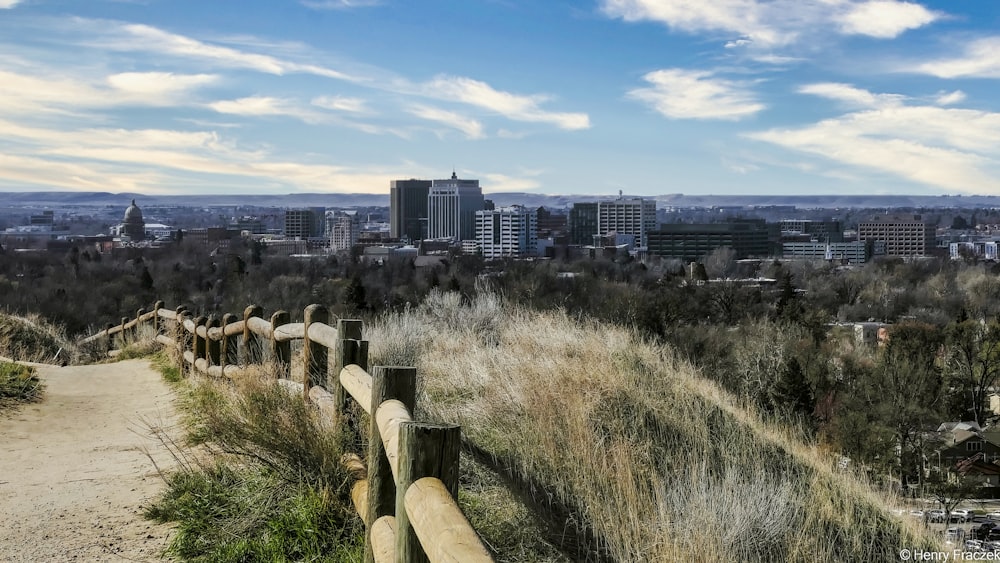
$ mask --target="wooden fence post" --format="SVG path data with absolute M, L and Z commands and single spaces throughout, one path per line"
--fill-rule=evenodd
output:
M 220 365 L 221 347 L 221 341 L 212 339 L 208 335 L 208 330 L 212 328 L 216 328 L 220 326 L 221 322 L 218 316 L 213 314 L 209 319 L 206 326 L 206 359 L 209 363 L 209 366 Z
M 114 336 L 109 334 L 108 334 L 106 338 L 106 355 L 110 354 L 110 353 L 113 348 L 113 344 Z M 106 327 L 105 332 L 109 331 L 114 328 L 115 325 L 109 323 Z
M 229 336 L 225 335 L 226 327 L 231 324 L 237 322 L 238 317 L 231 313 L 225 313 L 222 318 L 223 337 L 221 343 L 221 347 L 220 364 L 223 368 L 223 376 L 225 366 L 238 364 L 238 344 L 236 336 Z
M 195 330 L 193 337 L 193 351 L 194 359 L 196 360 L 200 358 L 206 358 L 207 349 L 206 342 L 207 339 L 201 337 L 198 333 L 198 328 L 206 325 L 208 319 L 204 316 L 200 316 L 195 319 L 194 318 Z M 193 363 L 193 369 L 197 366 Z
M 244 319 L 245 323 L 244 328 L 243 338 L 245 353 L 245 361 L 247 365 L 253 365 L 262 363 L 263 351 L 259 336 L 252 332 L 249 326 L 249 319 L 252 317 L 258 317 L 262 318 L 263 310 L 260 306 L 254 305 L 250 305 L 244 309 Z
M 372 392 L 371 401 L 372 415 L 369 430 L 367 459 L 368 477 L 368 493 L 366 517 L 365 556 L 367 562 L 374 562 L 374 555 L 370 531 L 373 524 L 380 516 L 394 515 L 396 510 L 396 483 L 383 444 L 378 425 L 374 415 L 382 402 L 395 399 L 401 402 L 412 414 L 415 410 L 416 388 L 416 369 L 412 367 L 384 366 L 374 366 L 371 371 L 372 381 Z
M 121 345 L 123 349 L 127 344 L 125 325 L 128 323 L 129 319 L 126 317 L 121 317 L 120 328 L 119 334 L 121 339 Z
M 367 342 L 365 342 L 364 351 L 359 344 L 350 344 L 360 342 L 362 338 L 363 324 L 362 320 L 348 319 L 339 319 L 337 323 L 337 345 L 334 351 L 333 389 L 328 389 L 334 396 L 338 417 L 342 418 L 345 413 L 349 398 L 347 393 L 339 381 L 341 370 L 347 365 L 356 364 L 367 370 Z
M 311 304 L 305 308 L 304 317 L 303 362 L 303 378 L 304 400 L 309 402 L 309 392 L 312 386 L 318 385 L 327 388 L 329 350 L 321 344 L 312 341 L 309 336 L 309 329 L 311 324 L 316 323 L 328 324 L 329 320 L 329 312 L 326 307 L 316 304 Z
M 136 339 L 137 341 L 141 333 L 140 330 L 140 323 L 139 319 L 146 311 L 143 307 L 136 310 L 135 325 L 131 331 L 133 343 Z
M 278 378 L 290 379 L 291 347 L 290 341 L 279 342 L 274 334 L 274 329 L 290 322 L 290 314 L 282 309 L 272 314 L 271 319 L 272 337 L 271 342 L 273 359 L 276 364 L 279 373 Z
M 177 366 L 182 374 L 185 372 L 185 368 L 183 355 L 187 347 L 187 332 L 184 328 L 183 324 L 188 314 L 185 306 L 181 305 L 175 308 L 174 338 L 179 356 L 179 365 Z
M 156 313 L 153 317 L 154 338 L 159 335 L 163 334 L 163 324 L 160 318 L 158 313 L 160 309 L 164 308 L 165 304 L 162 300 L 157 300 L 153 306 L 153 311 Z
M 404 504 L 405 493 L 413 482 L 423 477 L 435 477 L 441 480 L 454 499 L 458 497 L 459 460 L 461 435 L 460 427 L 455 425 L 415 422 L 407 422 L 400 425 L 400 453 L 396 486 L 396 560 L 408 562 L 426 562 L 427 558 L 411 525 Z

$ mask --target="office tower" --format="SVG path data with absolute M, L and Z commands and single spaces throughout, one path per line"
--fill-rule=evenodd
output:
M 432 181 L 428 180 L 409 179 L 390 181 L 390 237 L 395 238 L 407 238 L 411 241 L 417 241 L 427 238 L 428 197 Z
M 459 179 L 454 171 L 450 179 L 433 180 L 428 197 L 428 238 L 435 239 L 470 240 L 475 238 L 476 220 L 475 213 L 484 209 L 485 201 L 478 180 Z
M 535 254 L 538 246 L 537 227 L 537 211 L 518 205 L 491 210 L 476 211 L 476 240 L 480 251 L 485 258 L 490 259 L 508 257 L 521 257 Z
M 612 233 L 632 235 L 636 238 L 637 245 L 643 247 L 647 246 L 647 233 L 656 229 L 656 204 L 655 200 L 634 197 L 630 198 L 620 196 L 616 199 L 598 202 L 598 234 L 603 236 Z
M 330 240 L 330 246 L 333 251 L 349 250 L 357 243 L 360 232 L 360 223 L 357 212 L 339 212 L 328 219 L 328 233 Z
M 598 234 L 598 203 L 593 202 L 574 203 L 570 211 L 568 220 L 569 240 L 570 244 L 583 245 L 589 245 L 593 243 L 593 237 Z
M 926 256 L 935 245 L 935 229 L 918 215 L 887 215 L 873 218 L 858 224 L 858 240 L 864 240 L 881 241 L 885 243 L 887 256 Z
M 287 238 L 293 238 L 304 239 L 315 238 L 324 236 L 325 221 L 325 208 L 313 207 L 302 209 L 290 209 L 285 211 L 284 229 L 284 233 Z

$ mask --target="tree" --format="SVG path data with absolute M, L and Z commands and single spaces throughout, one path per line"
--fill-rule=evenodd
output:
M 946 368 L 953 387 L 960 394 L 965 406 L 963 414 L 970 413 L 971 419 L 983 427 L 988 410 L 988 391 L 995 386 L 1000 378 L 1000 326 L 995 322 L 984 324 L 975 320 L 968 320 L 963 322 L 949 324 L 946 330 Z

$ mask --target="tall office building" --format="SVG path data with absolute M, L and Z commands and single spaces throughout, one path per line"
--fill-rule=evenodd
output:
M 536 254 L 538 242 L 537 231 L 537 211 L 518 205 L 491 210 L 476 211 L 476 240 L 479 250 L 486 259 L 509 257 L 520 257 Z
M 360 222 L 356 211 L 352 212 L 340 212 L 336 214 L 328 219 L 328 235 L 330 239 L 330 246 L 333 251 L 349 250 L 357 243 L 360 232 Z
M 613 232 L 620 234 L 634 235 L 638 246 L 646 247 L 648 243 L 647 234 L 656 229 L 656 200 L 641 198 L 627 198 L 620 196 L 614 200 L 602 201 L 598 203 L 598 234 L 603 236 Z
M 650 255 L 681 259 L 685 261 L 698 261 L 719 248 L 728 247 L 735 251 L 737 259 L 771 256 L 775 252 L 772 230 L 764 220 L 748 220 L 725 223 L 701 224 L 684 224 L 664 223 L 657 229 L 648 233 L 648 251 Z
M 581 202 L 574 203 L 569 213 L 568 221 L 569 239 L 570 244 L 581 245 L 588 245 L 593 244 L 593 237 L 598 234 L 598 203 L 594 202 Z
M 935 229 L 918 215 L 887 215 L 873 218 L 858 224 L 858 240 L 864 240 L 881 241 L 885 243 L 887 256 L 926 256 L 935 245 Z
M 394 238 L 407 238 L 414 242 L 427 238 L 428 202 L 428 196 L 432 182 L 428 180 L 409 179 L 390 181 L 390 236 Z
M 485 201 L 478 180 L 459 179 L 454 171 L 450 179 L 433 180 L 429 191 L 427 207 L 428 211 L 428 239 L 451 239 L 457 241 L 474 239 L 476 235 L 476 212 L 484 209 Z
M 321 207 L 314 207 L 302 209 L 290 209 L 285 211 L 284 222 L 284 233 L 287 238 L 300 239 L 318 238 L 324 236 L 325 222 L 325 209 Z

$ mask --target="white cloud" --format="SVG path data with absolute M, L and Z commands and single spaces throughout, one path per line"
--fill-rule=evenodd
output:
M 488 84 L 471 78 L 440 75 L 424 85 L 421 90 L 424 95 L 435 98 L 464 103 L 492 111 L 516 121 L 549 123 L 565 130 L 575 130 L 590 128 L 589 116 L 584 113 L 572 113 L 552 112 L 541 109 L 539 105 L 548 100 L 548 96 L 540 95 L 525 96 L 497 90 Z
M 907 106 L 897 105 L 859 111 L 797 129 L 775 129 L 749 134 L 751 138 L 775 144 L 786 148 L 820 156 L 843 164 L 886 173 L 912 181 L 951 191 L 973 193 L 994 194 L 1000 192 L 1000 113 L 926 106 Z
M 165 72 L 129 72 L 111 75 L 107 77 L 107 83 L 116 90 L 129 95 L 146 98 L 148 100 L 156 100 L 162 103 L 173 103 L 179 94 L 185 94 L 196 89 L 216 82 L 218 77 L 210 74 L 183 75 Z
M 874 0 L 851 5 L 847 12 L 837 17 L 843 33 L 850 35 L 864 35 L 877 38 L 889 39 L 894 38 L 908 30 L 922 27 L 933 22 L 938 18 L 936 14 L 917 4 L 892 0 Z
M 13 8 L 19 4 L 23 0 L 0 0 L 0 9 L 9 9 Z
M 738 35 L 739 39 L 727 41 L 726 46 L 731 48 L 752 45 L 771 47 L 789 44 L 830 28 L 847 35 L 864 35 L 879 38 L 893 38 L 906 31 L 932 23 L 941 16 L 918 4 L 893 0 L 822 0 L 818 1 L 780 0 L 602 0 L 602 10 L 608 16 L 629 22 L 648 21 L 662 23 L 673 29 L 689 33 L 720 32 Z
M 351 113 L 369 113 L 365 100 L 358 98 L 335 96 L 321 96 L 314 98 L 311 102 L 312 105 L 326 109 Z
M 965 46 L 963 55 L 957 58 L 943 59 L 916 64 L 902 70 L 911 71 L 943 78 L 977 77 L 982 78 L 1000 78 L 1000 37 L 989 37 L 973 41 Z
M 539 188 L 540 184 L 537 180 L 530 178 L 516 177 L 500 173 L 482 173 L 475 175 L 481 178 L 484 191 L 493 192 L 521 192 L 533 190 Z
M 803 86 L 798 89 L 799 93 L 810 94 L 842 102 L 853 107 L 870 108 L 892 107 L 901 105 L 906 97 L 893 94 L 875 94 L 866 90 L 857 88 L 848 84 L 838 83 L 816 83 Z
M 262 96 L 252 96 L 231 100 L 223 100 L 210 103 L 208 107 L 220 113 L 244 116 L 282 116 L 293 117 L 308 123 L 318 123 L 323 121 L 323 116 L 315 112 L 299 106 L 294 100 Z
M 642 101 L 666 117 L 674 119 L 702 119 L 737 120 L 751 116 L 765 109 L 765 105 L 757 100 L 753 94 L 747 90 L 745 83 L 716 78 L 712 72 L 681 69 L 674 68 L 657 70 L 646 74 L 643 78 L 652 86 L 630 90 L 628 97 Z
M 483 127 L 481 123 L 473 119 L 458 113 L 428 106 L 418 105 L 410 108 L 408 112 L 422 119 L 438 122 L 463 132 L 468 139 L 480 139 L 484 137 Z
M 940 92 L 934 102 L 941 106 L 950 105 L 962 102 L 966 99 L 966 94 L 960 90 L 958 90 L 948 93 L 944 92 Z

